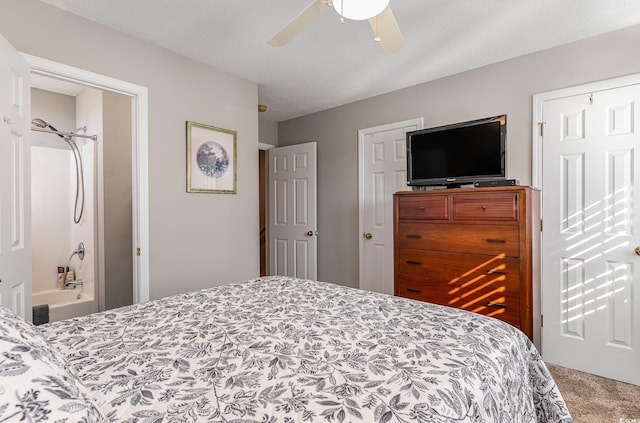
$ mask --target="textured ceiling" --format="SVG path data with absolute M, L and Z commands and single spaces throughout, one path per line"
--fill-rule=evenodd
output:
M 343 25 L 333 8 L 313 22 L 284 47 L 271 47 L 265 42 L 314 0 L 42 0 L 55 6 L 243 78 L 256 82 L 259 87 L 259 102 L 268 106 L 268 110 L 260 116 L 274 122 L 282 121 L 421 83 L 482 66 L 640 23 L 640 0 L 389 0 L 406 42 L 406 48 L 395 54 L 386 57 L 372 40 L 373 34 L 367 21 L 346 21 Z

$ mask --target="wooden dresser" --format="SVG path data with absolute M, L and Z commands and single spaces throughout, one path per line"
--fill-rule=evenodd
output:
M 403 192 L 394 193 L 394 227 L 395 295 L 463 309 L 498 318 L 520 329 L 539 347 L 541 321 L 540 312 L 540 263 L 539 258 L 540 238 L 539 191 L 528 187 L 510 186 L 508 187 L 472 188 Z

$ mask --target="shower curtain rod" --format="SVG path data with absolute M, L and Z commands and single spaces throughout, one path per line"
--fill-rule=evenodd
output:
M 58 131 L 48 130 L 50 129 L 36 128 L 38 127 L 34 128 L 32 126 L 31 130 L 34 131 L 49 133 L 65 136 L 75 137 L 88 138 L 94 140 L 92 141 L 97 141 L 97 135 L 88 135 L 72 133 Z

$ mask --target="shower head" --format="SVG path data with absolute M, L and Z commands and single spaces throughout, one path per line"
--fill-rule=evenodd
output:
M 58 130 L 47 122 L 39 118 L 33 118 L 31 122 L 32 125 L 42 129 L 46 129 L 47 128 L 53 131 L 58 131 Z M 58 134 L 61 138 L 65 138 L 62 135 Z
M 32 125 L 43 129 L 48 127 L 48 123 L 43 120 L 38 118 L 34 118 L 31 122 Z

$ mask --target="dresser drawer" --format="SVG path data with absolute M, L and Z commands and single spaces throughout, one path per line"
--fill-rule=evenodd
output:
M 400 279 L 397 289 L 397 295 L 403 297 L 466 310 L 497 318 L 516 327 L 516 328 L 521 329 L 518 292 L 513 292 L 507 291 L 493 294 L 483 298 L 476 297 L 464 304 L 460 305 L 451 302 L 450 297 L 443 289 L 442 285 L 423 283 L 418 283 L 411 281 L 407 281 Z
M 395 291 L 398 296 L 452 307 L 482 314 L 500 319 L 516 327 L 521 329 L 520 316 L 520 290 L 498 281 L 489 284 L 473 283 L 466 285 L 450 285 L 439 282 L 422 281 L 412 277 L 399 277 Z
M 485 193 L 481 196 L 470 194 L 456 194 L 452 195 L 452 200 L 453 220 L 518 220 L 518 193 L 514 192 L 498 192 L 496 193 Z
M 421 223 L 406 222 L 398 224 L 398 239 L 400 248 L 419 249 L 434 251 L 442 251 L 491 255 L 503 254 L 507 256 L 515 257 L 519 256 L 519 244 L 518 227 L 514 225 L 490 225 Z
M 519 289 L 519 259 L 502 255 L 492 256 L 473 254 L 454 253 L 408 249 L 400 249 L 398 255 L 398 270 L 400 277 L 416 277 L 423 281 L 437 282 L 451 286 L 500 282 L 508 285 L 513 289 Z
M 398 205 L 398 219 L 440 219 L 449 220 L 449 196 L 446 194 L 438 194 L 440 195 L 419 196 L 421 197 L 408 196 L 400 197 Z

